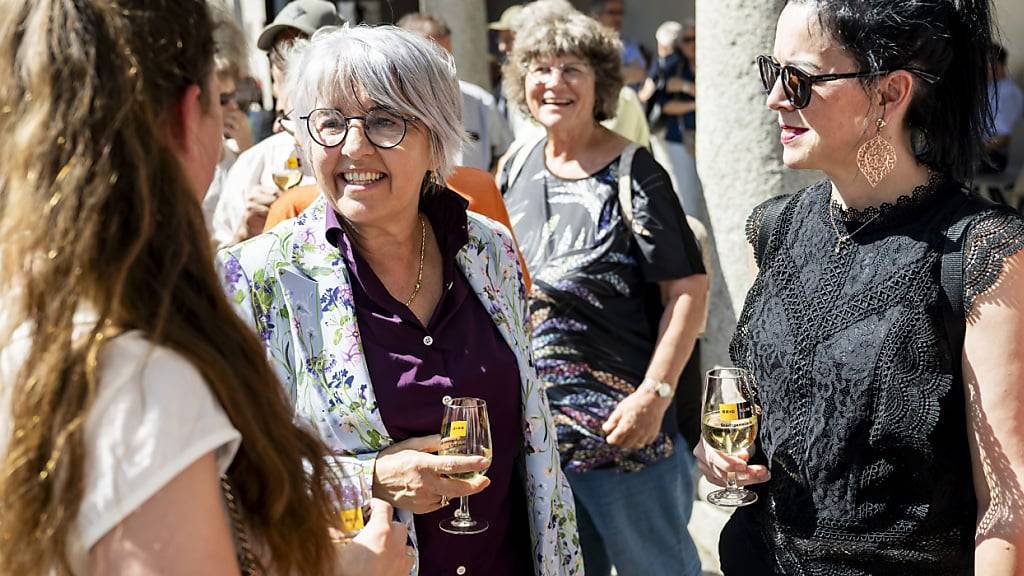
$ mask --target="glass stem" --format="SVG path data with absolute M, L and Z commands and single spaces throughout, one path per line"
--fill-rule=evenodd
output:
M 727 490 L 730 492 L 734 492 L 740 490 L 737 482 L 737 476 L 735 472 L 727 472 Z
M 468 506 L 468 497 L 462 496 L 464 497 L 460 497 L 460 505 L 454 514 L 457 518 L 462 519 L 469 519 L 471 518 Z

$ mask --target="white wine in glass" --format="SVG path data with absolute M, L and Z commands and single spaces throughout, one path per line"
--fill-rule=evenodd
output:
M 301 181 L 303 177 L 303 173 L 299 168 L 300 164 L 298 158 L 294 156 L 290 156 L 286 163 L 286 169 L 279 171 L 272 172 L 272 179 L 276 186 L 282 191 L 286 191 L 297 186 Z
M 702 413 L 702 438 L 711 448 L 732 456 L 744 453 L 757 440 L 757 417 L 754 400 L 750 395 L 750 374 L 742 368 L 717 368 L 707 372 Z M 727 488 L 708 494 L 707 501 L 725 507 L 737 507 L 749 505 L 757 501 L 757 494 L 738 487 L 735 473 L 729 472 L 727 476 Z
M 481 456 L 490 461 L 492 452 L 491 438 L 487 408 L 485 401 L 475 398 L 456 398 L 446 401 L 441 430 L 441 445 L 438 455 L 467 456 Z M 442 531 L 453 534 L 476 534 L 486 531 L 489 527 L 487 521 L 472 519 L 468 506 L 468 497 L 460 497 L 460 504 L 453 516 L 442 521 L 439 526 Z M 470 480 L 485 474 L 485 471 L 466 472 L 450 474 L 451 478 Z

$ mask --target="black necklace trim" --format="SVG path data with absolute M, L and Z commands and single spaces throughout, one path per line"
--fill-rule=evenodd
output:
M 932 197 L 946 183 L 946 177 L 938 172 L 930 172 L 928 182 L 915 188 L 910 194 L 900 196 L 893 202 L 885 202 L 878 206 L 870 206 L 862 209 L 848 208 L 842 208 L 838 201 L 833 199 L 829 201 L 829 208 L 830 214 L 835 214 L 843 223 L 861 223 L 873 220 L 886 220 L 905 211 L 905 210 L 919 205 L 924 201 Z

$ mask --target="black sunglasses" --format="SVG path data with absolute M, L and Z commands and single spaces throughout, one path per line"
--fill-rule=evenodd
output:
M 864 78 L 887 75 L 893 70 L 885 70 L 834 74 L 812 75 L 792 65 L 782 66 L 769 56 L 762 55 L 757 57 L 757 62 L 763 87 L 766 93 L 770 93 L 781 76 L 783 90 L 787 98 L 796 109 L 803 109 L 809 105 L 811 97 L 813 84 L 844 79 Z M 940 77 L 918 69 L 905 67 L 900 68 L 916 75 L 926 82 L 932 84 L 938 81 Z

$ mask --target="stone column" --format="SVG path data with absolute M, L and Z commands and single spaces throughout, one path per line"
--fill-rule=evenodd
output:
M 708 211 L 716 257 L 708 326 L 703 352 L 704 367 L 730 364 L 728 346 L 752 279 L 748 266 L 749 252 L 744 230 L 747 217 L 757 204 L 775 195 L 793 192 L 818 178 L 819 174 L 790 171 L 783 166 L 776 117 L 765 105 L 755 61 L 757 55 L 771 52 L 777 18 L 785 4 L 785 0 L 697 0 L 697 123 L 696 158 Z
M 420 11 L 440 17 L 450 27 L 453 52 L 458 68 L 459 78 L 489 89 L 490 85 L 488 62 L 489 53 L 486 4 L 486 0 L 420 0 Z

